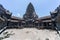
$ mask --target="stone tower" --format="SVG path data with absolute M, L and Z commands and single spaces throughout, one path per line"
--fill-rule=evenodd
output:
M 10 10 L 6 10 L 0 3 L 0 17 L 9 19 L 11 16 L 12 14 L 8 11 Z
M 30 21 L 37 19 L 38 17 L 36 14 L 35 10 L 32 4 L 33 3 L 29 3 L 28 8 L 27 6 L 26 12 L 23 16 L 24 19 L 27 20 L 32 20 Z

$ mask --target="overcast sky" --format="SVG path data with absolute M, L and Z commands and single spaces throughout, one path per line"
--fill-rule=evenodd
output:
M 6 9 L 13 13 L 14 16 L 20 17 L 24 16 L 22 15 L 25 14 L 26 9 L 29 3 L 31 2 L 33 5 L 35 9 L 36 13 L 39 17 L 46 16 L 50 14 L 50 11 L 52 11 L 56 9 L 60 4 L 60 0 L 0 0 L 0 5 L 1 3 L 4 7 Z

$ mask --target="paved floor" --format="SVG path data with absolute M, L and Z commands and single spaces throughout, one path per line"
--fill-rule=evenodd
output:
M 5 31 L 5 32 L 8 31 L 14 33 L 14 35 L 12 35 L 8 38 L 4 39 L 5 40 L 49 40 L 47 39 L 52 40 L 60 40 L 60 39 L 59 35 L 54 31 L 50 30 L 43 29 L 45 30 L 40 30 L 33 28 L 25 28 L 23 29 L 10 29 Z

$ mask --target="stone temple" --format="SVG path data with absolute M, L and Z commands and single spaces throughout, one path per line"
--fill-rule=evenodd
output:
M 8 10 L 6 10 L 0 3 L 0 30 L 7 26 L 7 28 L 32 28 L 45 29 L 56 29 L 56 27 L 59 31 L 60 29 L 60 5 L 52 12 L 49 13 L 51 14 L 43 17 L 40 17 L 40 19 L 35 11 L 34 6 L 33 7 L 32 3 L 28 3 L 30 4 L 28 5 L 25 13 L 22 18 L 14 16 L 12 16 L 12 13 Z

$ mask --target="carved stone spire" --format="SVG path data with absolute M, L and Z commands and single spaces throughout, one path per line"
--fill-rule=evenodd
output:
M 5 9 L 3 6 L 3 5 L 0 4 L 0 9 L 6 10 Z
M 55 10 L 55 11 L 60 12 L 60 4 Z
M 32 4 L 30 3 L 27 8 L 26 13 L 28 13 L 33 14 L 31 13 L 35 12 L 35 10 Z
M 37 16 L 34 8 L 32 4 L 33 3 L 29 3 L 28 8 L 27 6 L 26 12 L 23 16 L 23 18 L 27 20 L 32 19 L 33 19 L 33 20 L 38 18 L 38 16 Z
M 52 12 L 50 13 L 52 14 L 60 14 L 60 5 Z
M 5 9 L 4 8 L 0 3 L 0 15 L 3 14 Z
M 0 17 L 6 18 L 5 17 L 9 19 L 11 17 L 12 13 L 11 13 L 3 7 L 4 6 L 0 4 Z

